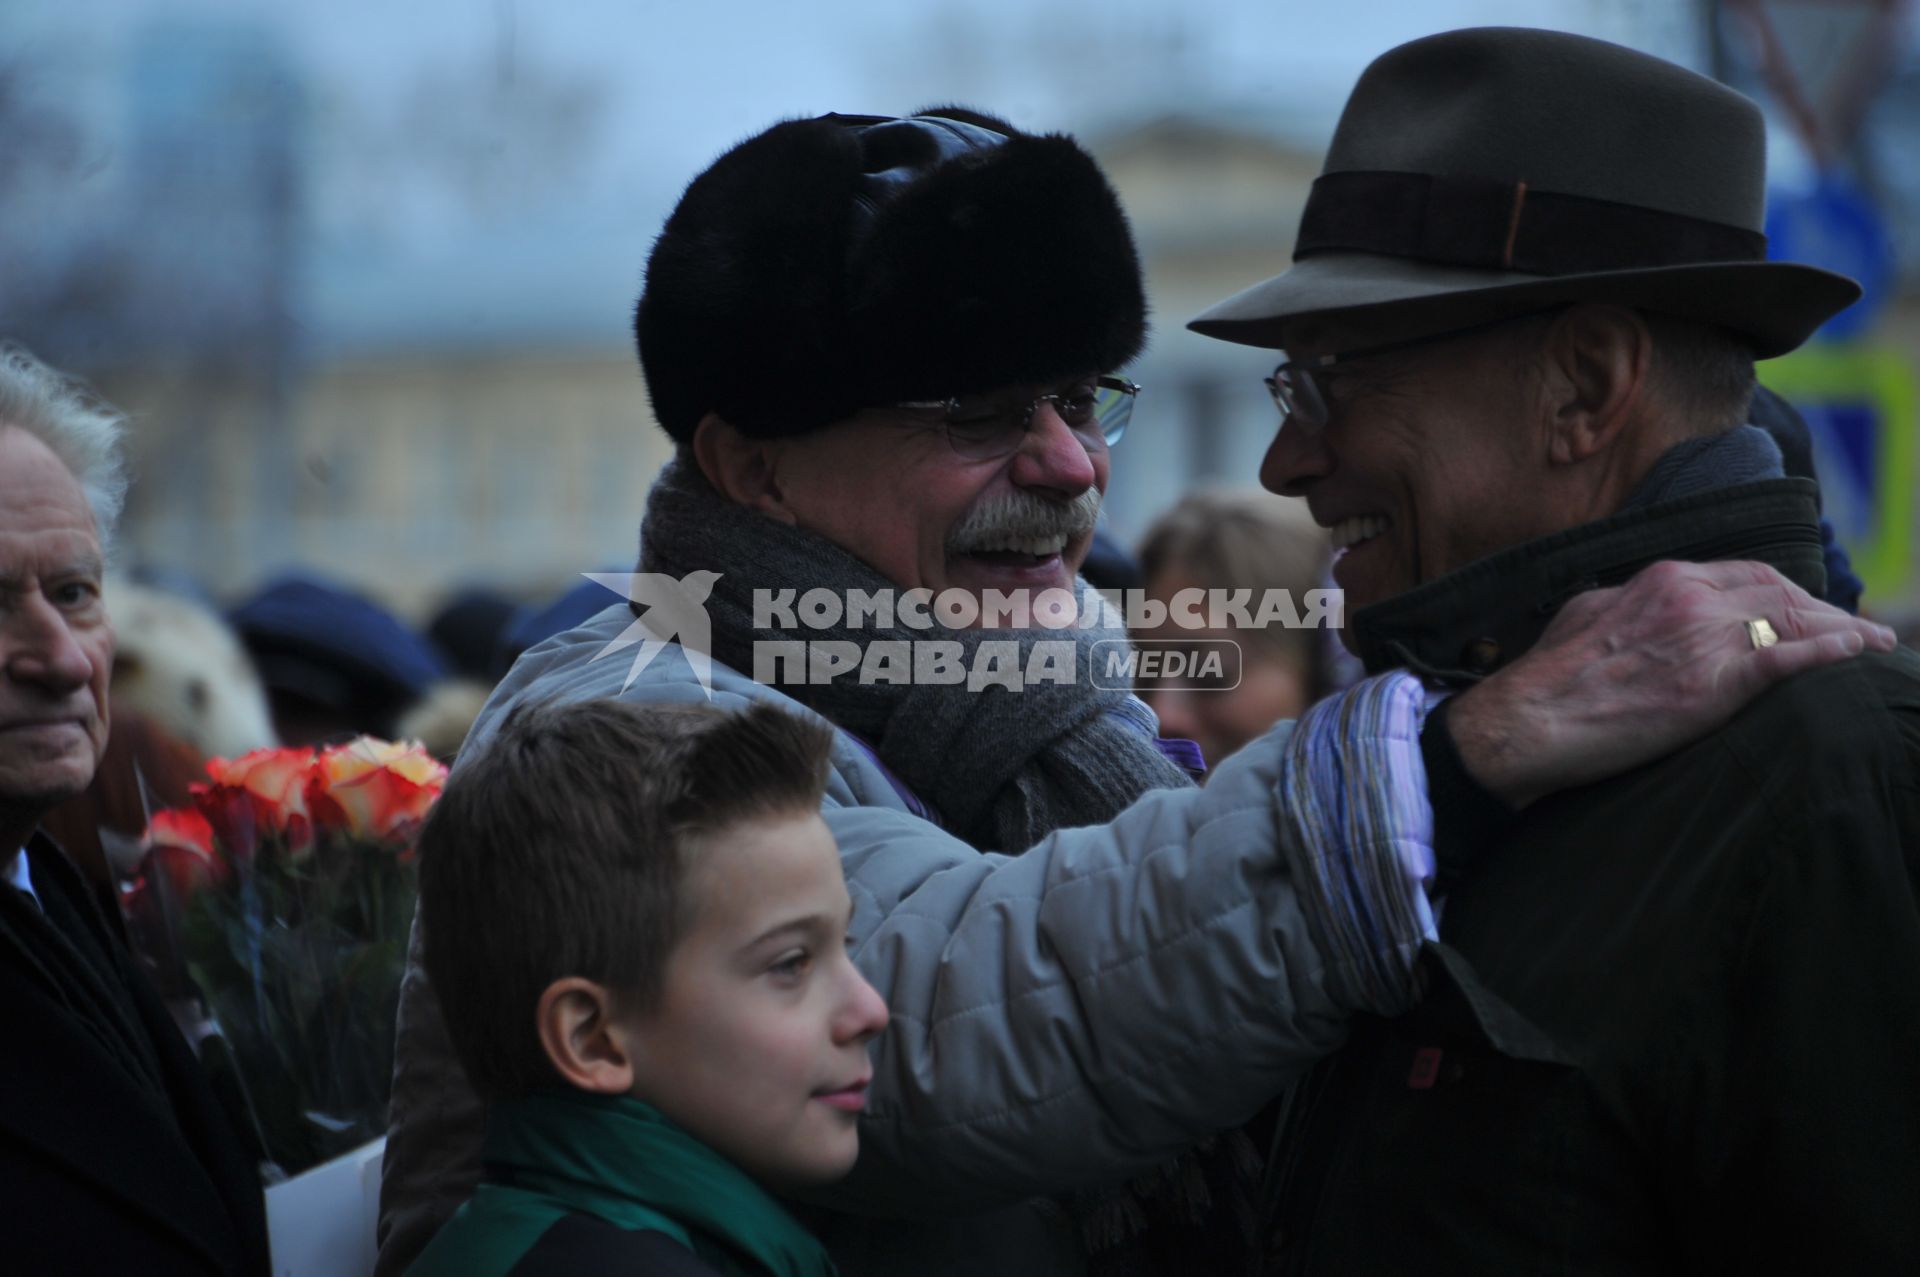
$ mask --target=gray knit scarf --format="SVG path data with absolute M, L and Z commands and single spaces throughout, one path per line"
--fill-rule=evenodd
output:
M 823 683 L 781 684 L 780 689 L 868 744 L 883 763 L 936 812 L 946 827 L 979 849 L 1021 852 L 1057 828 L 1105 823 L 1149 789 L 1188 786 L 1192 780 L 1153 745 L 1152 718 L 1128 691 L 1093 686 L 1093 646 L 1099 640 L 1124 640 L 1124 630 L 1104 625 L 1056 630 L 849 628 L 843 619 L 829 628 L 755 629 L 754 591 L 827 589 L 843 602 L 850 590 L 899 590 L 863 561 L 818 535 L 776 521 L 720 497 L 692 465 L 674 461 L 663 471 L 650 495 L 641 534 L 641 569 L 681 577 L 700 568 L 722 572 L 707 602 L 716 660 L 752 675 L 756 641 L 850 641 L 862 647 L 880 641 L 942 640 L 960 645 L 963 668 L 973 669 L 985 643 L 1017 644 L 1019 669 L 1025 670 L 1038 642 L 1073 644 L 1072 679 L 1010 687 L 861 682 L 855 669 Z

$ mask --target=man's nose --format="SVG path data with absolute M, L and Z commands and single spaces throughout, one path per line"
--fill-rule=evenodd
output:
M 1331 468 L 1332 457 L 1326 446 L 1323 432 L 1314 432 L 1296 422 L 1282 424 L 1264 457 L 1259 473 L 1262 486 L 1278 494 L 1298 497 L 1307 495 L 1313 481 L 1325 475 Z
M 0 624 L 0 644 L 4 644 L 7 677 L 62 692 L 87 684 L 93 672 L 92 659 L 73 632 L 66 615 L 40 595 L 29 595 L 8 610 Z
M 1051 400 L 1043 400 L 1036 405 L 1025 436 L 1015 456 L 1012 479 L 1021 486 L 1055 489 L 1069 496 L 1077 496 L 1097 483 L 1097 472 L 1087 444 L 1062 418 Z

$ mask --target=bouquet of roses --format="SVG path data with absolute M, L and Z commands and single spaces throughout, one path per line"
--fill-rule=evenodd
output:
M 210 1021 L 229 1046 L 269 1160 L 288 1176 L 378 1137 L 386 1128 L 397 1002 L 415 896 L 414 843 L 421 823 L 444 783 L 446 769 L 419 747 L 365 737 L 327 749 L 269 749 L 207 764 L 211 783 L 194 786 L 191 807 L 161 811 L 151 818 L 142 870 L 128 891 L 129 920 L 163 985 L 196 990 Z

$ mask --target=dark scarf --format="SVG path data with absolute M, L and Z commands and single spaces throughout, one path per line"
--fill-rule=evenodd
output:
M 1768 432 L 1754 425 L 1744 425 L 1721 434 L 1690 439 L 1677 444 L 1661 455 L 1619 508 L 1622 513 L 1709 491 L 1785 476 L 1782 452 Z
M 1566 600 L 1588 589 L 1621 585 L 1655 560 L 1760 559 L 1819 598 L 1825 589 L 1816 487 L 1810 481 L 1782 476 L 1780 449 L 1764 431 L 1741 426 L 1721 435 L 1686 441 L 1662 454 L 1613 515 L 1507 548 L 1353 614 L 1352 631 L 1369 674 L 1403 666 L 1452 686 L 1470 685 L 1527 652 Z
M 823 537 L 785 525 L 719 497 L 691 465 L 669 464 L 651 492 L 641 536 L 641 569 L 680 577 L 699 569 L 722 571 L 707 602 L 715 658 L 743 673 L 753 673 L 755 641 L 850 641 L 860 646 L 883 641 L 937 640 L 959 644 L 969 670 L 988 643 L 1010 644 L 1023 671 L 1039 643 L 1072 643 L 1071 681 L 967 691 L 964 685 L 860 683 L 854 670 L 822 684 L 781 684 L 781 690 L 859 738 L 957 834 L 981 850 L 1022 851 L 1055 829 L 1104 823 L 1150 789 L 1191 785 L 1190 778 L 1153 745 L 1152 720 L 1127 691 L 1093 686 L 1093 654 L 1096 641 L 1124 641 L 1124 631 L 1106 627 L 1022 630 L 875 628 L 765 629 L 753 628 L 753 592 L 825 588 L 843 601 L 850 590 L 902 592 L 865 563 Z
M 1622 510 L 1632 510 L 1700 492 L 1786 475 L 1818 480 L 1813 468 L 1811 437 L 1805 424 L 1786 401 L 1762 389 L 1756 391 L 1752 423 L 1722 435 L 1686 441 L 1663 454 L 1630 495 Z M 1826 577 L 1823 601 L 1857 615 L 1864 586 L 1831 520 L 1822 515 L 1819 520 Z
M 477 1277 L 508 1272 L 554 1223 L 571 1214 L 589 1214 L 625 1230 L 660 1230 L 690 1247 L 701 1259 L 731 1277 L 834 1277 L 835 1270 L 822 1247 L 743 1171 L 637 1099 L 553 1088 L 494 1106 L 489 1116 L 481 1186 L 410 1271 L 423 1277 Z
M 861 645 L 884 640 L 938 640 L 959 643 L 968 669 L 985 642 L 1016 644 L 1022 671 L 1038 642 L 1072 643 L 1074 666 L 1071 682 L 969 691 L 964 686 L 861 684 L 852 670 L 828 684 L 782 685 L 780 689 L 863 741 L 952 831 L 980 850 L 1023 851 L 1056 829 L 1106 823 L 1150 789 L 1191 786 L 1193 780 L 1154 746 L 1152 715 L 1126 691 L 1096 688 L 1090 676 L 1095 642 L 1124 639 L 1124 630 L 1102 627 L 1050 630 L 850 629 L 757 630 L 753 625 L 753 591 L 828 589 L 844 601 L 848 590 L 899 590 L 867 564 L 823 537 L 785 525 L 721 498 L 691 464 L 673 462 L 651 491 L 641 533 L 640 570 L 681 577 L 700 568 L 723 572 L 706 603 L 716 660 L 751 675 L 756 640 L 846 640 Z M 1248 1137 L 1235 1130 L 1122 1187 L 1074 1194 L 1071 1205 L 1089 1255 L 1089 1277 L 1126 1277 L 1233 1269 L 1250 1251 L 1261 1161 Z

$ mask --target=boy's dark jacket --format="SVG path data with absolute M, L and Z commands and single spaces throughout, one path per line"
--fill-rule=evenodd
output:
M 1360 1019 L 1348 1044 L 1294 1096 L 1273 1188 L 1271 1271 L 1286 1273 L 1890 1272 L 1907 1269 L 1920 1245 L 1920 703 L 1920 657 L 1905 649 L 1834 664 L 1784 681 L 1710 736 L 1642 769 L 1489 819 L 1455 759 L 1427 752 L 1441 842 L 1443 863 L 1460 867 L 1424 965 L 1429 987 L 1421 1007 L 1398 1020 Z M 1355 615 L 1367 651 L 1464 681 L 1520 654 L 1571 592 L 1618 582 L 1655 558 L 1764 560 L 1818 596 L 1823 554 L 1812 483 L 1781 478 L 1670 502 L 1524 546 Z
M 579 1277 L 616 1272 L 643 1277 L 833 1277 L 835 1271 L 821 1246 L 745 1173 L 638 1100 L 555 1088 L 495 1105 L 489 1116 L 481 1185 L 409 1269 L 409 1277 Z
M 10 1273 L 139 1273 L 141 1277 L 261 1275 L 269 1272 L 268 1243 L 259 1169 L 232 1128 L 187 1043 L 63 852 L 38 833 L 25 850 L 36 897 L 0 885 L 0 996 L 5 1036 L 0 1062 L 0 1268 Z

